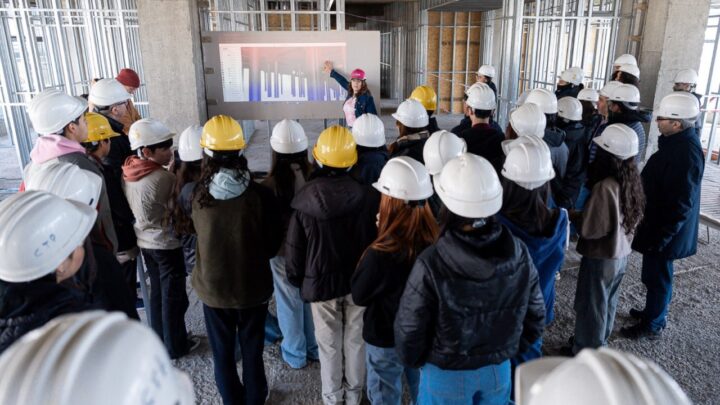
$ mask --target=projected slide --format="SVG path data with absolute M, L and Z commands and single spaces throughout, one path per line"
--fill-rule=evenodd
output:
M 286 102 L 309 101 L 343 101 L 347 94 L 346 89 L 340 87 L 337 82 L 321 71 L 324 60 L 331 60 L 337 63 L 346 61 L 346 43 L 258 43 L 226 44 L 220 43 L 219 48 L 223 96 L 224 102 Z

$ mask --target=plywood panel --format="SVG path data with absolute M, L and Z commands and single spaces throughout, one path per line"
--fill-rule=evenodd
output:
M 433 71 L 438 70 L 439 54 L 439 40 L 440 28 L 435 28 L 429 27 L 428 30 L 427 58 L 426 65 L 427 69 Z
M 440 13 L 438 12 L 428 12 L 428 25 L 440 25 Z
M 450 12 L 443 12 L 442 15 L 442 24 L 445 26 L 453 26 L 453 21 L 454 13 Z

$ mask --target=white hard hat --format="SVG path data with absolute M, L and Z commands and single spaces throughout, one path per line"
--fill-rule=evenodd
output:
M 612 124 L 604 129 L 600 136 L 593 138 L 594 142 L 603 149 L 615 156 L 624 160 L 636 156 L 639 151 L 639 145 L 638 136 L 633 129 L 624 124 Z
M 491 65 L 482 65 L 477 72 L 478 75 L 488 76 L 489 77 L 494 78 L 496 74 L 496 72 L 495 68 Z
M 683 69 L 676 74 L 673 83 L 679 83 L 696 84 L 698 80 L 698 74 L 695 70 L 691 69 Z
M 535 136 L 529 136 L 512 140 L 507 147 L 503 146 L 508 149 L 507 156 L 502 171 L 502 175 L 506 178 L 514 182 L 524 189 L 532 190 L 541 186 L 555 177 L 555 173 L 552 164 L 549 147 L 542 139 Z
M 377 182 L 373 183 L 373 187 L 382 193 L 391 197 L 407 201 L 416 201 L 426 199 L 433 195 L 433 188 L 428 171 L 423 164 L 412 158 L 405 156 L 401 156 L 389 160 L 383 168 Z
M 427 126 L 429 122 L 429 118 L 427 112 L 422 104 L 416 100 L 412 99 L 407 99 L 399 105 L 396 112 L 392 114 L 392 117 L 401 123 L 406 127 L 413 128 L 423 128 Z
M 85 239 L 94 225 L 98 211 L 84 203 L 69 201 L 45 191 L 30 190 L 16 194 L 0 203 L 0 279 L 9 282 L 24 282 L 37 279 L 53 272 Z
M 132 96 L 118 80 L 114 79 L 101 79 L 91 86 L 88 98 L 89 102 L 97 106 L 106 107 L 129 100 Z
M 152 330 L 118 312 L 88 311 L 59 317 L 40 328 L 28 333 L 6 350 L 0 358 L 0 364 L 4 371 L 0 377 L 0 403 L 32 405 L 50 404 L 63 405 L 92 404 L 115 405 L 153 404 L 158 405 L 194 405 L 194 394 L 191 381 L 186 374 L 174 368 L 162 343 Z
M 539 106 L 533 103 L 525 103 L 510 113 L 509 121 L 512 128 L 519 137 L 533 135 L 543 138 L 546 125 L 546 117 Z
M 558 102 L 558 116 L 566 119 L 572 121 L 581 121 L 582 119 L 583 107 L 579 100 L 573 97 L 562 97 Z
M 36 96 L 28 103 L 27 110 L 30 119 L 34 130 L 41 135 L 60 133 L 67 125 L 81 116 L 88 108 L 87 102 L 83 99 L 71 96 L 57 89 L 43 91 Z
M 637 104 L 640 102 L 640 93 L 638 88 L 633 85 L 629 84 L 620 84 L 611 90 L 608 95 L 608 100 L 615 102 L 619 102 L 626 103 L 625 105 L 629 108 L 633 109 L 638 107 L 628 103 L 632 103 Z
M 270 144 L 273 151 L 283 154 L 293 154 L 308 150 L 308 139 L 302 126 L 296 121 L 287 119 L 283 119 L 274 126 L 272 132 L 270 139 Z
M 49 192 L 62 198 L 70 200 L 96 208 L 101 194 L 103 183 L 103 178 L 96 174 L 90 171 L 82 169 L 75 165 L 68 163 L 55 160 L 41 165 L 35 170 L 28 171 L 28 176 L 25 182 L 26 190 L 36 190 Z
M 142 147 L 155 145 L 171 139 L 175 134 L 164 124 L 158 120 L 153 118 L 144 118 L 134 122 L 130 128 L 128 136 L 129 136 L 132 150 L 135 150 Z
M 627 63 L 625 64 L 620 64 L 618 71 L 624 72 L 634 76 L 639 79 L 640 77 L 640 72 L 639 67 L 635 64 L 631 64 Z
M 423 158 L 428 172 L 432 175 L 436 175 L 440 173 L 444 165 L 450 160 L 466 152 L 467 148 L 465 140 L 450 132 L 445 130 L 441 130 L 433 133 L 426 141 L 423 148 Z
M 368 147 L 380 147 L 386 145 L 385 130 L 384 125 L 381 119 L 376 114 L 366 113 L 357 118 L 353 125 L 352 132 L 353 137 L 357 145 Z
M 518 405 L 544 405 L 567 404 L 600 405 L 688 405 L 692 403 L 676 382 L 664 371 L 652 361 L 641 359 L 631 354 L 605 348 L 598 349 L 585 349 L 573 358 L 561 357 L 546 357 L 521 364 L 515 371 L 515 400 Z
M 466 103 L 470 108 L 481 110 L 494 110 L 496 107 L 496 99 L 495 94 L 487 84 L 483 83 L 477 83 L 471 87 L 467 93 L 468 97 Z
M 434 186 L 438 195 L 448 209 L 457 215 L 467 218 L 484 218 L 492 216 L 500 210 L 502 203 L 502 189 L 496 172 L 492 165 L 484 158 L 470 153 L 465 153 L 451 160 L 444 166 L 440 174 L 436 177 Z
M 542 88 L 537 88 L 532 90 L 531 90 L 526 99 L 524 104 L 531 103 L 537 104 L 540 108 L 544 114 L 556 114 L 558 110 L 557 109 L 557 98 L 554 93 L 546 89 Z
M 599 92 L 599 95 L 608 98 L 613 91 L 614 89 L 623 84 L 622 82 L 616 81 L 613 80 L 606 83 L 603 87 Z
M 699 106 L 699 102 L 695 96 L 687 92 L 673 92 L 663 98 L 656 113 L 657 117 L 660 117 L 676 119 L 695 119 L 700 113 Z
M 572 67 L 565 70 L 560 74 L 560 79 L 566 82 L 570 83 L 574 85 L 578 85 L 582 83 L 584 76 L 584 71 L 579 67 Z
M 587 88 L 581 90 L 580 91 L 577 96 L 577 99 L 581 101 L 589 101 L 595 103 L 599 102 L 599 95 L 598 91 L 593 89 Z
M 180 135 L 178 141 L 178 152 L 180 159 L 185 162 L 194 162 L 202 160 L 203 156 L 202 149 L 200 145 L 200 139 L 203 131 L 203 127 L 197 124 L 187 127 Z
M 620 55 L 614 62 L 614 65 L 629 64 L 631 64 L 637 66 L 637 61 L 635 57 L 633 55 L 629 54 L 622 54 L 624 55 Z

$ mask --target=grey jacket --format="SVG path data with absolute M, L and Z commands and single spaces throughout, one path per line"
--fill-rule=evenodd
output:
M 136 220 L 134 227 L 137 238 L 138 247 L 147 249 L 168 250 L 179 248 L 181 244 L 168 224 L 163 223 L 175 181 L 175 176 L 166 170 L 156 170 L 136 181 L 125 181 L 123 188 L 128 201 Z

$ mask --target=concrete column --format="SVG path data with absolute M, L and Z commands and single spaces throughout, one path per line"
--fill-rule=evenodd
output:
M 199 19 L 197 0 L 138 0 L 139 33 L 144 75 L 142 79 L 147 88 L 150 110 L 150 116 L 160 120 L 178 133 L 188 126 L 195 124 L 204 124 L 207 119 L 206 100 Z
M 643 36 L 643 41 L 639 64 L 641 72 L 641 96 L 642 104 L 657 109 L 662 98 L 672 92 L 672 80 L 679 70 L 689 68 L 698 70 L 702 56 L 703 44 L 711 0 L 650 0 L 647 18 Z M 648 145 L 646 154 L 648 158 L 657 148 L 657 138 L 659 133 L 655 124 L 651 122 L 649 128 Z

